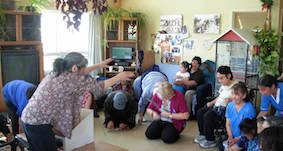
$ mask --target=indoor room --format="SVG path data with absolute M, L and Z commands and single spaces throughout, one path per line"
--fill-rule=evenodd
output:
M 142 151 L 146 150 L 181 151 L 242 151 L 283 151 L 283 73 L 283 38 L 283 0 L 277 0 L 174 0 L 8 0 L 0 0 L 0 111 L 0 151 Z

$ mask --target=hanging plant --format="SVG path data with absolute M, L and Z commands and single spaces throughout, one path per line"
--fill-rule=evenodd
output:
M 110 29 L 111 29 L 114 24 L 114 27 L 116 23 L 118 22 L 115 22 L 120 20 L 122 16 L 127 16 L 129 12 L 127 10 L 120 7 L 112 7 L 108 6 L 107 12 L 103 13 L 102 18 L 104 22 L 104 27 Z
M 130 18 L 137 18 L 138 24 L 139 27 L 142 27 L 144 26 L 146 19 L 146 15 L 144 13 L 132 11 L 129 11 L 129 14 L 128 14 Z M 142 28 L 140 28 L 138 28 L 140 29 Z
M 64 15 L 63 19 L 66 20 L 67 24 L 67 28 L 71 27 L 72 26 L 77 30 L 79 30 L 79 26 L 81 23 L 81 17 L 83 13 L 88 11 L 87 5 L 88 3 L 92 3 L 92 8 L 95 15 L 97 12 L 101 15 L 105 12 L 107 12 L 107 8 L 108 4 L 107 0 L 56 0 L 56 8 L 61 10 L 61 11 Z

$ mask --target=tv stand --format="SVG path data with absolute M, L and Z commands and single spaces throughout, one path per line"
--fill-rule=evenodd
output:
M 117 22 L 112 26 L 104 25 L 104 35 L 106 43 L 104 46 L 104 60 L 108 58 L 112 58 L 112 48 L 114 47 L 131 48 L 133 53 L 132 54 L 132 58 L 130 59 L 121 59 L 119 60 L 118 58 L 114 59 L 112 63 L 108 66 L 112 66 L 114 70 L 109 70 L 109 68 L 108 67 L 104 68 L 104 76 L 107 77 L 112 77 L 118 74 L 119 72 L 119 66 L 121 66 L 125 69 L 122 71 L 129 71 L 134 72 L 137 76 L 138 60 L 138 37 L 139 39 L 138 32 L 138 22 L 137 18 L 129 18 L 123 17 L 119 20 L 113 20 L 113 22 Z M 130 33 L 130 29 L 134 26 L 135 26 L 136 32 L 135 34 Z M 134 62 L 135 66 L 131 66 Z
M 127 62 L 116 62 L 115 65 L 120 66 L 129 66 L 129 63 Z

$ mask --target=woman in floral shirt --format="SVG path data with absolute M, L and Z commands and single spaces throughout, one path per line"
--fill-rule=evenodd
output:
M 56 59 L 53 64 L 53 71 L 44 78 L 40 84 L 24 110 L 21 117 L 25 134 L 31 146 L 33 151 L 56 151 L 56 147 L 54 134 L 51 128 L 54 128 L 60 132 L 67 138 L 71 138 L 72 127 L 73 127 L 79 122 L 79 118 L 83 93 L 86 91 L 92 92 L 95 96 L 103 93 L 104 89 L 122 80 L 127 80 L 135 75 L 131 72 L 122 72 L 110 79 L 103 81 L 97 81 L 91 78 L 88 78 L 84 75 L 96 68 L 108 66 L 106 65 L 113 60 L 110 59 L 106 60 L 100 64 L 96 64 L 86 68 L 87 63 L 87 59 L 79 53 L 73 52 L 68 54 L 63 58 Z

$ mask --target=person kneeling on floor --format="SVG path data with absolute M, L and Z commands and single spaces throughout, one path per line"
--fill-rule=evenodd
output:
M 151 115 L 154 121 L 149 125 L 145 133 L 146 137 L 149 139 L 156 139 L 160 138 L 166 143 L 173 143 L 177 141 L 181 132 L 185 128 L 186 120 L 189 116 L 189 114 L 184 95 L 178 91 L 173 89 L 172 85 L 168 82 L 163 82 L 156 85 L 156 92 L 152 98 L 152 100 L 147 109 L 147 114 Z
M 106 127 L 106 128 L 110 129 L 119 128 L 119 130 L 122 130 L 130 128 L 130 129 L 135 127 L 136 123 L 137 103 L 135 100 L 134 96 L 131 96 L 128 92 L 122 91 L 115 91 L 111 93 L 110 93 L 106 99 L 104 105 L 105 120 L 104 123 Z

